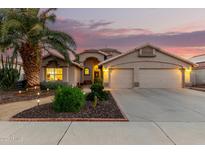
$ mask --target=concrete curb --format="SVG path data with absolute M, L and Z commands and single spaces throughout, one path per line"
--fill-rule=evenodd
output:
M 58 122 L 67 121 L 74 121 L 78 122 L 77 121 L 81 122 L 85 121 L 102 122 L 127 122 L 129 121 L 125 116 L 125 119 L 119 118 L 12 118 L 8 121 L 17 121 L 21 122 L 25 121 L 30 122 L 51 122 L 56 121 L 54 122 L 60 121 Z

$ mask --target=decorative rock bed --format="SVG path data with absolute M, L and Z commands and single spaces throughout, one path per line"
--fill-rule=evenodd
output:
M 65 112 L 62 113 L 56 112 L 52 109 L 52 103 L 36 106 L 30 109 L 24 111 L 14 116 L 11 120 L 16 121 L 128 121 L 127 119 L 122 113 L 115 101 L 110 93 L 109 94 L 109 100 L 107 101 L 102 101 L 97 104 L 96 108 L 92 107 L 92 102 L 87 101 L 85 106 L 81 111 L 77 113 Z

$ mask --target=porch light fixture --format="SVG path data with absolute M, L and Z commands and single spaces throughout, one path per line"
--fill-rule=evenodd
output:
M 192 67 L 188 67 L 190 68 L 185 68 L 186 73 L 187 72 L 191 72 L 192 71 Z
M 103 68 L 104 73 L 105 72 L 108 72 L 108 68 Z

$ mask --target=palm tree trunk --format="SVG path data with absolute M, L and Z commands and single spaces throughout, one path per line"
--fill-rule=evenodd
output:
M 35 89 L 40 87 L 40 76 L 41 58 L 41 54 L 39 48 L 38 50 L 38 46 L 32 46 L 27 43 L 21 47 L 20 52 L 19 50 L 23 63 L 23 68 L 25 73 L 25 77 L 27 81 L 27 87 L 30 89 Z

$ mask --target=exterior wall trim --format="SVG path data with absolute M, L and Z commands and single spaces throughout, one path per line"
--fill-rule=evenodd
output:
M 114 67 L 120 65 L 126 64 L 135 63 L 148 62 L 161 63 L 168 64 L 176 66 L 183 67 L 183 66 L 178 64 L 166 62 L 160 61 L 130 61 L 132 62 L 121 63 L 116 65 L 112 65 L 109 67 Z

